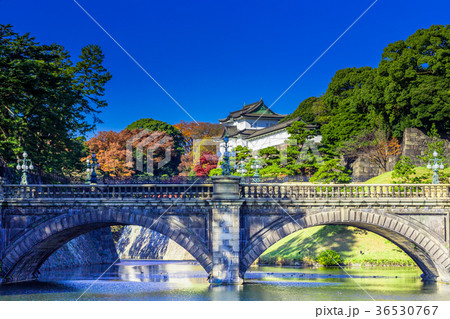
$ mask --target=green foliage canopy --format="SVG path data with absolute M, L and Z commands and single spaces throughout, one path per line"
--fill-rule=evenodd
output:
M 450 25 L 434 25 L 427 29 L 420 29 L 406 39 L 389 44 L 384 50 L 381 61 L 373 76 L 368 80 L 364 95 L 364 100 L 372 105 L 376 113 L 380 115 L 395 137 L 400 137 L 406 127 L 414 127 L 429 130 L 434 122 L 438 131 L 446 134 L 450 134 Z
M 450 25 L 434 25 L 426 29 L 420 29 L 406 39 L 389 44 L 384 50 L 377 68 L 366 67 L 341 69 L 336 72 L 328 86 L 326 93 L 318 98 L 311 97 L 303 101 L 294 113 L 286 117 L 285 121 L 300 114 L 307 121 L 313 119 L 314 123 L 321 125 L 322 142 L 337 149 L 343 142 L 348 141 L 363 131 L 384 130 L 388 136 L 401 138 L 405 128 L 414 127 L 429 131 L 434 123 L 438 133 L 442 135 L 450 135 Z
M 11 166 L 25 150 L 36 166 L 45 172 L 60 173 L 69 173 L 74 170 L 82 168 L 81 158 L 85 150 L 82 136 L 95 128 L 96 124 L 100 122 L 97 115 L 107 104 L 103 97 L 106 83 L 110 80 L 111 76 L 103 66 L 104 56 L 99 46 L 89 45 L 82 49 L 77 64 L 73 62 L 68 51 L 58 44 L 41 44 L 28 34 L 21 35 L 14 32 L 11 25 L 0 25 L 0 158 Z
M 314 96 L 306 99 L 301 102 L 297 108 L 293 113 L 288 115 L 281 120 L 280 122 L 284 122 L 295 118 L 299 116 L 300 116 L 302 120 L 308 123 L 316 123 L 316 115 L 313 110 L 314 103 L 318 101 L 321 98 L 315 97 Z
M 410 157 L 405 156 L 401 156 L 399 160 L 395 165 L 392 173 L 392 177 L 395 183 L 412 183 L 416 182 L 413 177 L 415 173 L 415 166 L 412 162 L 410 158 Z
M 369 77 L 372 75 L 373 69 L 369 67 L 363 67 L 361 68 L 350 68 L 339 70 L 332 79 L 324 96 L 323 101 L 325 106 L 323 118 L 324 123 L 321 129 L 324 144 L 336 145 L 348 140 L 355 135 L 368 126 L 370 126 L 369 107 L 364 101 L 363 97 L 364 93 L 363 87 Z
M 351 180 L 351 172 L 347 169 L 340 163 L 340 159 L 332 159 L 320 165 L 316 173 L 312 176 L 310 180 L 311 182 L 330 183 L 349 183 Z
M 156 132 L 154 131 L 164 132 L 172 138 L 174 143 L 171 155 L 171 159 L 170 162 L 160 168 L 155 168 L 155 175 L 158 176 L 164 175 L 173 176 L 178 173 L 178 166 L 181 161 L 181 156 L 183 153 L 183 144 L 184 140 L 183 136 L 179 130 L 172 125 L 162 121 L 156 120 L 149 118 L 143 118 L 132 123 L 128 125 L 125 129 L 130 130 L 138 129 L 143 130 L 147 130 L 150 132 Z M 164 150 L 160 149 L 155 155 L 163 158 L 166 156 L 163 154 Z

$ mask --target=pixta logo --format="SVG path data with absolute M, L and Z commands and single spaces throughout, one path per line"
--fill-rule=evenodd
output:
M 134 168 L 138 171 L 144 172 L 144 161 L 146 164 L 146 173 L 153 175 L 155 166 L 155 155 L 158 151 L 158 154 L 163 153 L 163 157 L 162 160 L 158 161 L 156 165 L 158 169 L 162 168 L 165 165 L 170 162 L 172 149 L 168 145 L 172 139 L 163 132 L 156 131 L 154 132 L 145 129 L 127 140 L 126 147 L 126 164 L 129 168 L 133 168 L 134 160 L 136 164 Z M 134 148 L 136 152 L 132 152 Z M 144 152 L 146 155 L 144 158 Z
M 194 166 L 200 163 L 200 159 L 204 151 L 208 151 L 212 154 L 217 154 L 220 150 L 220 142 L 212 138 L 203 138 L 201 139 L 195 139 L 193 142 L 193 149 L 192 147 L 193 152 L 192 153 Z

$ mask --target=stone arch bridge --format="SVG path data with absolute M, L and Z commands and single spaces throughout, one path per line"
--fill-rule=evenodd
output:
M 1 185 L 0 190 L 1 215 L 0 224 L 0 254 L 1 258 L 0 281 L 4 283 L 34 280 L 42 263 L 55 251 L 73 238 L 95 229 L 115 225 L 137 225 L 150 228 L 172 239 L 188 251 L 210 275 L 210 282 L 220 284 L 239 284 L 251 264 L 269 247 L 287 235 L 308 227 L 330 224 L 339 225 L 350 225 L 376 233 L 392 241 L 408 254 L 422 270 L 424 279 L 450 283 L 450 252 L 449 248 L 450 218 L 450 185 L 377 185 L 355 184 L 340 185 L 296 184 L 240 184 L 239 179 L 232 176 L 214 177 L 213 184 L 89 185 Z

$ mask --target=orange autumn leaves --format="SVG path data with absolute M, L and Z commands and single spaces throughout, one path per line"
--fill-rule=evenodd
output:
M 99 162 L 101 171 L 111 176 L 130 176 L 136 173 L 135 166 L 135 160 L 133 156 L 133 162 L 127 163 L 127 142 L 143 130 L 137 129 L 131 130 L 125 129 L 120 132 L 110 131 L 102 131 L 88 141 L 86 143 L 90 152 L 95 152 L 96 155 Z M 173 138 L 166 139 L 165 137 L 169 135 L 164 132 L 148 132 L 132 143 L 133 149 L 134 150 L 138 144 L 144 141 L 145 143 L 143 150 L 145 155 L 148 148 L 159 148 L 164 150 L 173 147 Z M 155 156 L 153 160 L 157 163 L 162 160 L 162 156 Z
M 137 173 L 135 151 L 132 162 L 127 163 L 127 142 L 143 131 L 139 129 L 130 130 L 125 129 L 119 132 L 113 131 L 102 131 L 88 141 L 86 143 L 90 153 L 95 152 L 102 172 L 110 176 L 117 177 L 122 177 L 131 176 Z M 184 139 L 183 148 L 185 154 L 181 158 L 181 162 L 178 168 L 182 175 L 186 175 L 194 169 L 192 157 L 192 147 L 195 139 L 199 139 L 218 136 L 222 134 L 223 130 L 221 125 L 204 122 L 188 122 L 183 121 L 174 125 L 182 134 Z M 144 144 L 143 155 L 147 154 L 147 149 L 158 149 L 159 151 L 154 152 L 154 166 L 164 158 L 164 151 L 167 149 L 174 149 L 174 142 L 167 132 L 159 131 L 155 131 L 145 134 L 132 143 L 133 151 L 139 143 Z
M 195 139 L 199 139 L 215 137 L 221 136 L 223 133 L 223 125 L 206 122 L 188 122 L 182 121 L 179 123 L 174 125 L 182 134 L 184 138 L 184 151 L 186 155 L 191 153 L 193 145 Z

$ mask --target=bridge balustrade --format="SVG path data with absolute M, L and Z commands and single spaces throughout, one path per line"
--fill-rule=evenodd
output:
M 208 199 L 212 197 L 213 188 L 212 184 L 201 184 L 197 185 L 183 184 L 146 184 L 104 185 L 97 185 L 3 185 L 3 197 L 7 199 L 78 199 L 101 198 L 113 198 L 122 199 L 126 198 L 155 199 Z
M 240 198 L 265 198 L 299 200 L 304 199 L 350 199 L 405 198 L 446 199 L 450 198 L 450 186 L 445 184 L 393 184 L 379 185 L 357 184 L 290 184 L 261 183 L 257 184 L 240 184 Z M 119 185 L 115 184 L 109 185 L 59 185 L 3 185 L 1 197 L 8 199 L 65 199 L 114 198 L 121 199 L 125 198 L 146 199 L 176 199 L 180 198 L 189 199 L 211 199 L 213 194 L 213 184 L 127 184 Z
M 241 186 L 241 198 L 262 198 L 285 199 L 297 200 L 306 199 L 341 199 L 398 198 L 450 198 L 449 185 L 437 184 L 393 184 L 379 185 L 357 184 L 309 184 L 305 185 L 299 184 L 245 184 Z

